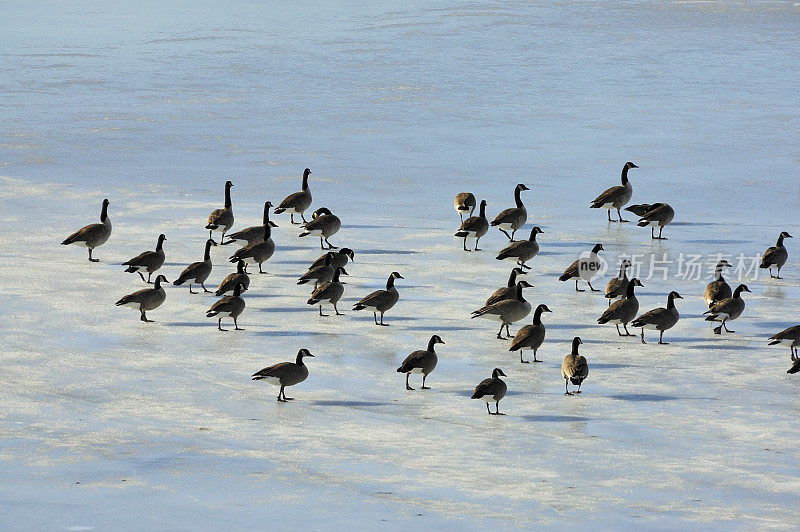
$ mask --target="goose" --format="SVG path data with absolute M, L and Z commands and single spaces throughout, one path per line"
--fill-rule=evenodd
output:
M 673 208 L 669 205 L 665 203 L 654 203 L 649 211 L 642 215 L 637 225 L 641 227 L 651 227 L 651 239 L 660 240 L 666 240 L 667 238 L 662 236 L 663 228 L 671 222 L 675 213 Z M 654 234 L 655 226 L 659 228 L 659 234 L 657 238 Z
M 210 214 L 206 228 L 209 230 L 209 239 L 212 239 L 212 231 L 222 231 L 222 236 L 221 241 L 224 241 L 225 233 L 234 225 L 234 216 L 231 199 L 230 190 L 233 186 L 232 181 L 226 181 L 225 186 L 225 203 L 224 208 L 215 210 Z
M 271 202 L 267 201 L 264 205 L 263 216 L 263 221 L 261 225 L 254 226 L 246 228 L 228 235 L 228 240 L 220 243 L 223 245 L 227 245 L 233 243 L 235 243 L 240 246 L 262 241 L 264 237 L 264 226 L 268 224 L 272 227 L 279 227 L 273 222 L 269 220 L 269 210 L 272 206 Z
M 585 357 L 578 354 L 578 346 L 582 344 L 580 337 L 575 336 L 572 342 L 572 349 L 571 353 L 565 356 L 561 366 L 562 377 L 565 381 L 565 395 L 572 395 L 581 393 L 580 387 L 582 383 L 588 375 L 588 365 Z M 578 389 L 574 392 L 568 391 L 568 383 L 571 381 L 573 385 L 577 385 Z
M 539 245 L 536 241 L 536 235 L 544 232 L 537 226 L 532 228 L 530 235 L 528 240 L 513 242 L 500 251 L 496 259 L 499 260 L 513 260 L 522 268 L 532 269 L 524 263 L 535 257 L 539 251 Z
M 640 218 L 658 204 L 652 204 L 644 203 L 642 204 L 636 204 L 628 206 L 624 210 L 631 212 Z
M 89 261 L 94 262 L 99 262 L 99 260 L 92 257 L 93 249 L 105 243 L 111 235 L 112 227 L 108 213 L 109 199 L 103 199 L 100 218 L 101 222 L 87 225 L 72 234 L 62 241 L 62 245 L 76 244 L 88 248 Z
M 496 338 L 503 340 L 514 337 L 510 334 L 509 327 L 510 324 L 523 319 L 531 312 L 531 304 L 524 299 L 522 294 L 523 288 L 532 287 L 527 281 L 519 281 L 516 286 L 515 297 L 497 302 L 472 312 L 471 318 L 481 317 L 482 318 L 500 321 L 501 326 Z M 505 326 L 507 338 L 503 338 L 500 334 Z
M 787 369 L 787 373 L 792 374 L 794 374 L 800 372 L 800 358 L 796 358 L 795 360 L 794 358 L 792 365 L 788 371 Z
M 204 287 L 204 282 L 209 276 L 212 270 L 212 262 L 210 256 L 210 249 L 212 245 L 217 245 L 213 239 L 208 239 L 205 246 L 204 256 L 204 260 L 199 262 L 195 262 L 186 267 L 173 284 L 179 286 L 189 280 L 189 292 L 192 294 L 198 293 L 192 291 L 192 283 L 200 284 L 204 292 L 208 293 L 212 292 Z
M 228 260 L 232 263 L 236 263 L 241 260 L 246 264 L 258 264 L 259 268 L 259 273 L 266 274 L 262 269 L 262 263 L 268 260 L 273 254 L 276 246 L 271 238 L 271 227 L 268 223 L 263 226 L 264 230 L 263 240 L 246 245 L 235 252 Z
M 730 286 L 722 275 L 722 269 L 725 267 L 732 267 L 728 261 L 722 259 L 717 262 L 715 269 L 715 280 L 709 283 L 708 284 L 704 292 L 703 298 L 706 304 L 710 307 L 716 302 L 728 298 L 732 296 L 732 291 Z
M 608 222 L 629 222 L 621 218 L 620 208 L 626 204 L 631 199 L 633 192 L 633 188 L 628 178 L 628 170 L 632 168 L 638 168 L 638 166 L 631 162 L 626 162 L 622 169 L 621 180 L 622 185 L 612 187 L 606 190 L 591 202 L 590 208 L 602 208 L 607 210 Z M 618 220 L 612 220 L 610 216 L 610 211 L 612 208 L 617 210 L 618 214 Z
M 344 287 L 339 278 L 340 274 L 348 275 L 344 268 L 340 267 L 336 269 L 330 282 L 322 282 L 316 287 L 306 304 L 312 305 L 319 304 L 319 315 L 323 317 L 329 316 L 322 313 L 322 301 L 327 301 L 333 305 L 336 315 L 342 315 L 338 310 L 337 304 L 344 292 Z
M 409 377 L 411 373 L 423 374 L 423 377 L 421 389 L 431 389 L 425 385 L 426 378 L 435 368 L 439 359 L 434 348 L 436 344 L 445 344 L 439 336 L 434 334 L 430 339 L 428 345 L 427 350 L 417 350 L 408 355 L 397 369 L 397 372 L 406 374 L 406 390 L 414 390 L 409 384 Z
M 644 286 L 637 278 L 631 279 L 626 288 L 626 297 L 611 304 L 596 322 L 599 324 L 611 323 L 615 325 L 619 336 L 636 336 L 628 331 L 627 324 L 636 317 L 639 309 L 639 303 L 634 293 L 635 286 Z M 624 326 L 625 334 L 620 333 L 619 327 L 620 323 Z
M 770 341 L 768 345 L 782 345 L 789 346 L 792 360 L 797 360 L 798 358 L 797 347 L 800 346 L 800 325 L 795 325 L 784 330 L 774 335 L 769 338 Z
M 780 269 L 786 262 L 788 258 L 788 253 L 783 243 L 785 238 L 793 238 L 790 234 L 785 231 L 780 233 L 777 241 L 776 246 L 770 247 L 766 250 L 762 258 L 760 268 L 765 269 L 769 269 L 770 277 L 771 278 L 781 279 L 780 274 Z M 777 268 L 777 276 L 773 276 L 772 271 L 773 266 Z
M 515 188 L 514 194 L 516 207 L 505 209 L 491 222 L 491 226 L 496 226 L 502 232 L 513 242 L 513 237 L 516 230 L 523 226 L 527 220 L 527 212 L 521 200 L 520 193 L 524 190 L 530 190 L 525 184 L 518 184 Z M 510 229 L 511 235 L 507 234 Z
M 330 260 L 330 265 L 335 268 L 344 267 L 348 264 L 348 261 L 354 261 L 354 253 L 352 249 L 344 247 L 340 249 L 329 258 L 328 257 L 330 252 L 326 252 L 311 264 L 309 271 L 319 266 L 324 265 L 326 260 Z
M 337 249 L 337 247 L 332 245 L 328 240 L 329 237 L 337 233 L 341 226 L 341 221 L 337 216 L 333 215 L 329 209 L 323 207 L 318 209 L 313 213 L 312 220 L 305 225 L 305 230 L 298 236 L 303 237 L 311 235 L 320 237 L 320 245 L 321 249 L 326 249 L 323 244 L 323 238 L 329 249 Z
M 163 243 L 166 239 L 165 234 L 160 234 L 157 243 L 155 251 L 146 251 L 123 263 L 124 266 L 128 266 L 124 271 L 128 273 L 138 273 L 142 280 L 150 284 L 150 280 L 152 273 L 158 270 L 163 264 L 165 260 L 165 254 L 163 248 Z M 148 272 L 148 277 L 146 281 L 141 271 L 144 270 Z
M 157 308 L 166 300 L 166 293 L 164 289 L 161 285 L 162 282 L 167 283 L 165 276 L 159 274 L 155 279 L 153 287 L 139 290 L 123 297 L 116 302 L 116 306 L 125 306 L 139 310 L 141 314 L 140 319 L 144 322 L 154 322 L 146 318 L 146 312 Z
M 206 313 L 206 317 L 213 317 L 218 316 L 218 329 L 225 332 L 229 330 L 221 328 L 221 320 L 224 314 L 233 319 L 236 330 L 244 330 L 243 328 L 239 328 L 237 320 L 238 316 L 242 313 L 245 308 L 245 301 L 241 297 L 242 287 L 241 283 L 237 283 L 231 296 L 224 296 L 213 304 Z
M 332 258 L 335 254 L 330 252 L 328 252 L 325 257 L 325 262 L 320 266 L 310 269 L 300 277 L 297 283 L 299 285 L 305 284 L 314 279 L 314 287 L 316 288 L 320 283 L 331 281 L 336 270 L 331 264 Z
M 280 402 L 286 402 L 294 399 L 285 396 L 285 387 L 294 385 L 304 381 L 308 375 L 308 369 L 303 361 L 303 357 L 315 357 L 306 349 L 300 349 L 294 363 L 290 362 L 282 362 L 263 369 L 257 372 L 252 375 L 252 380 L 264 380 L 269 383 L 281 387 L 277 399 Z
M 660 307 L 649 311 L 635 319 L 631 325 L 635 327 L 641 327 L 641 342 L 645 345 L 644 332 L 645 329 L 658 330 L 660 335 L 658 344 L 665 345 L 669 344 L 663 341 L 663 333 L 674 326 L 678 321 L 680 316 L 674 303 L 674 299 L 684 299 L 677 292 L 673 291 L 668 294 L 667 308 Z
M 526 348 L 533 350 L 534 354 L 533 362 L 541 362 L 536 357 L 538 348 L 542 345 L 545 337 L 545 327 L 541 320 L 541 314 L 544 312 L 552 312 L 545 304 L 539 304 L 534 312 L 533 321 L 531 325 L 525 325 L 518 331 L 511 344 L 509 351 L 520 351 L 520 363 L 528 363 L 531 361 L 525 361 L 522 356 L 523 349 Z
M 378 290 L 371 293 L 360 300 L 352 309 L 357 311 L 364 309 L 368 309 L 373 311 L 374 319 L 376 325 L 387 326 L 390 324 L 383 324 L 383 317 L 385 312 L 393 307 L 399 299 L 399 294 L 394 285 L 396 279 L 405 279 L 396 271 L 391 273 L 387 281 L 386 290 Z M 381 319 L 379 324 L 377 318 L 377 312 L 381 313 Z
M 623 259 L 620 266 L 619 275 L 609 280 L 605 290 L 605 296 L 608 300 L 609 307 L 612 303 L 612 302 L 625 296 L 629 281 L 626 270 L 633 265 L 629 259 Z
M 575 280 L 575 289 L 578 293 L 586 291 L 578 288 L 578 282 L 581 278 L 581 264 L 596 264 L 600 259 L 596 256 L 600 251 L 604 251 L 602 244 L 597 243 L 591 251 L 588 259 L 579 259 L 573 262 L 558 279 L 563 282 L 570 280 Z M 601 290 L 593 288 L 589 280 L 586 281 L 589 287 L 592 292 L 598 292 Z
M 455 211 L 460 215 L 462 223 L 464 221 L 463 217 L 466 213 L 470 218 L 476 206 L 476 197 L 471 193 L 460 193 L 456 195 L 454 202 Z
M 507 285 L 508 286 L 497 289 L 486 301 L 484 306 L 487 306 L 502 300 L 515 298 L 516 292 L 516 281 L 518 275 L 526 275 L 525 271 L 518 267 L 512 269 Z
M 491 415 L 506 415 L 499 412 L 499 402 L 505 395 L 507 391 L 507 386 L 505 382 L 498 377 L 508 377 L 500 368 L 495 368 L 492 373 L 492 377 L 482 381 L 477 385 L 471 398 L 482 400 L 486 403 L 488 413 Z M 491 412 L 489 405 L 490 402 L 495 402 L 496 406 L 496 412 Z
M 290 222 L 295 225 L 293 218 L 294 214 L 300 214 L 304 224 L 307 223 L 303 214 L 310 206 L 312 202 L 312 197 L 310 189 L 308 185 L 308 178 L 311 172 L 307 167 L 304 171 L 302 181 L 302 190 L 289 195 L 283 200 L 275 210 L 275 214 L 280 214 L 287 210 L 290 211 Z
M 460 228 L 454 235 L 463 239 L 463 245 L 464 251 L 470 251 L 466 246 L 467 238 L 475 238 L 475 246 L 474 251 L 479 251 L 478 245 L 479 239 L 487 233 L 489 228 L 489 224 L 485 214 L 486 200 L 482 200 L 480 206 L 479 216 L 471 216 L 467 219 L 462 221 Z
M 726 325 L 727 321 L 732 321 L 739 317 L 745 309 L 745 302 L 741 295 L 742 292 L 751 292 L 745 284 L 740 284 L 734 291 L 733 296 L 719 301 L 713 304 L 708 310 L 703 313 L 709 315 L 704 319 L 707 321 L 718 321 L 722 323 L 713 329 L 715 334 L 721 334 L 723 327 L 726 332 L 733 333 L 734 331 L 728 329 Z
M 228 292 L 233 292 L 237 284 L 241 284 L 241 292 L 246 291 L 249 287 L 250 280 L 248 275 L 245 271 L 246 266 L 243 260 L 239 260 L 237 264 L 237 272 L 227 275 L 220 284 L 215 293 L 216 296 L 221 296 Z

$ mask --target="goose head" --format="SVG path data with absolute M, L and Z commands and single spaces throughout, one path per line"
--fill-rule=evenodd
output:
M 496 379 L 500 376 L 507 377 L 507 375 L 499 368 L 495 368 L 492 373 L 492 379 Z
M 314 357 L 314 355 L 310 353 L 307 349 L 303 348 L 298 351 L 298 356 L 297 354 L 298 359 L 301 359 L 305 357 Z

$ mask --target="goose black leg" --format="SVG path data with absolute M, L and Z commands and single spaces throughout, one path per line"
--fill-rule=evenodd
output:
M 99 262 L 99 259 L 96 259 L 92 258 L 92 248 L 89 248 L 88 251 L 89 258 L 87 259 L 91 262 Z
M 505 338 L 501 335 L 503 330 L 504 324 L 501 324 L 500 328 L 497 334 L 497 339 L 504 340 Z
M 467 239 L 468 238 L 464 237 L 463 242 L 463 250 L 465 251 L 469 251 L 466 246 Z
M 210 229 L 209 232 L 209 239 L 213 238 L 212 237 L 212 231 L 214 231 Z
M 302 219 L 304 224 L 307 224 L 308 222 L 309 221 L 305 220 L 304 215 L 303 213 L 300 213 Z
M 320 246 L 323 251 L 326 248 L 323 245 L 323 237 L 320 237 Z
M 487 410 L 487 411 L 491 416 L 492 414 L 492 413 L 489 407 L 488 401 L 486 404 Z
M 201 285 L 202 289 L 203 287 L 204 292 L 209 293 L 213 292 L 207 289 L 206 288 L 202 282 Z M 191 289 L 191 284 L 190 287 Z
M 425 382 L 427 375 L 423 374 L 423 380 L 421 389 L 430 389 L 430 387 L 425 386 Z
M 237 319 L 235 316 L 233 319 L 234 320 L 235 328 L 234 330 L 244 330 L 243 328 L 239 328 L 238 326 Z
M 576 279 L 575 282 L 575 288 L 576 292 L 585 292 L 585 290 L 581 289 L 578 288 L 578 279 Z
M 286 402 L 286 400 L 281 397 L 284 395 L 284 386 L 281 386 L 277 399 L 280 402 Z
M 533 362 L 537 363 L 542 362 L 536 358 L 537 356 L 537 351 L 538 350 L 534 349 L 534 357 Z
M 659 341 L 658 344 L 663 345 L 669 345 L 669 343 L 663 341 L 663 331 L 660 331 Z
M 618 216 L 619 220 L 617 221 L 624 223 L 628 222 L 628 220 L 626 220 L 622 219 L 620 209 L 621 208 L 617 208 Z
M 146 282 L 149 284 L 152 284 L 151 279 L 152 272 L 148 272 L 148 277 Z
M 192 289 L 192 283 L 189 283 L 189 290 L 190 294 L 195 294 L 198 292 L 194 292 Z
M 414 390 L 411 386 L 410 388 L 409 381 L 410 373 L 406 373 L 406 390 L 409 390 L 413 391 Z
M 340 316 L 338 315 L 343 315 L 343 313 L 340 313 L 338 310 L 336 302 L 335 304 L 334 302 L 333 307 L 334 305 L 335 315 Z
M 665 240 L 668 238 L 662 236 L 663 227 L 660 227 L 659 231 L 659 235 L 657 239 L 660 240 Z
M 607 212 L 608 222 L 615 222 L 615 221 L 611 219 L 610 214 L 610 209 L 607 209 Z
M 646 344 L 645 340 L 644 339 L 644 329 L 642 326 L 641 333 L 641 342 L 642 344 Z
M 383 321 L 384 314 L 385 313 L 381 312 L 381 317 L 379 325 L 382 326 L 389 326 L 389 324 L 385 324 Z
M 505 415 L 504 413 L 500 413 L 499 410 L 499 401 L 497 401 L 496 404 L 496 413 L 495 411 L 494 415 Z
M 531 362 L 529 361 L 525 361 L 523 358 L 523 351 L 524 350 L 520 349 L 520 362 L 526 364 Z
M 730 333 L 734 333 L 736 331 L 730 330 L 728 329 L 726 325 L 726 321 L 728 320 L 723 320 L 722 325 L 725 331 Z
M 563 395 L 570 395 L 568 396 L 574 395 L 568 391 L 568 379 L 565 378 L 565 394 Z
M 259 273 L 262 274 L 266 274 L 269 272 L 264 272 L 262 269 L 262 263 L 259 263 Z
M 373 312 L 374 317 L 374 321 L 376 325 L 379 325 L 377 318 L 377 313 L 375 312 Z
M 579 384 L 578 387 L 577 391 L 574 393 L 580 394 L 581 392 L 580 388 L 581 384 Z
M 498 227 L 498 228 L 502 233 L 506 235 L 506 236 L 511 242 L 512 238 L 504 229 Z
M 514 239 L 514 234 L 515 236 L 516 229 L 515 229 L 513 230 L 512 231 L 510 241 L 512 242 L 516 241 Z
M 592 292 L 599 292 L 602 291 L 598 289 L 594 289 L 591 284 L 591 283 L 587 281 L 587 283 L 589 287 Z
M 778 279 L 782 279 L 782 277 L 780 277 L 780 268 L 781 267 L 777 268 L 777 276 L 774 278 Z
M 338 247 L 337 246 L 333 246 L 328 240 L 326 236 L 325 241 L 325 243 L 329 245 L 328 249 L 338 249 Z
M 624 336 L 621 333 L 619 329 L 619 325 L 617 324 L 615 324 L 618 334 L 618 336 Z
M 509 324 L 505 324 L 507 338 L 512 338 L 516 335 L 511 335 L 510 332 L 509 328 Z
M 624 329 L 626 333 L 624 336 L 635 336 L 635 334 L 631 334 L 627 329 L 627 324 L 623 324 Z
M 229 331 L 228 330 L 221 327 L 221 316 L 218 320 L 218 330 L 225 332 Z
M 322 309 L 322 305 L 319 305 L 319 316 L 323 317 L 327 317 L 328 316 L 327 314 L 323 314 Z
M 479 238 L 476 238 L 476 241 L 474 251 L 479 251 L 482 250 L 478 248 L 478 246 Z M 465 240 L 466 242 L 466 239 Z
M 654 232 L 654 227 L 651 227 L 651 239 L 655 239 Z

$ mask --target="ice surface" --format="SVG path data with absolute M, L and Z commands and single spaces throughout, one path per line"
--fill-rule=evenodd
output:
M 788 375 L 788 348 L 766 348 L 766 337 L 800 321 L 798 114 L 798 5 L 790 2 L 416 2 L 166 3 L 3 3 L 0 7 L 0 162 L 2 338 L 0 361 L 0 529 L 249 529 L 575 527 L 608 528 L 795 528 L 794 510 L 800 490 L 797 377 Z M 276 251 L 262 275 L 253 274 L 238 332 L 219 333 L 203 313 L 217 298 L 169 285 L 167 300 L 143 325 L 135 312 L 112 303 L 144 285 L 119 264 L 167 234 L 165 274 L 171 282 L 186 264 L 202 259 L 205 217 L 222 204 L 224 180 L 232 179 L 236 230 L 260 222 L 263 203 L 298 190 L 305 166 L 310 167 L 314 207 L 328 206 L 344 223 L 330 242 L 356 250 L 340 308 L 347 316 L 320 318 L 295 280 L 320 253 L 316 239 L 299 239 L 286 214 L 274 218 Z M 667 292 L 677 289 L 682 320 L 665 337 L 671 346 L 643 345 L 595 322 L 607 305 L 601 294 L 579 294 L 556 278 L 582 252 L 601 241 L 611 261 L 623 253 L 660 256 L 760 254 L 784 229 L 793 234 L 783 281 L 748 279 L 747 308 L 730 335 L 716 338 L 701 317 L 705 282 L 674 277 L 645 279 L 638 294 L 642 310 L 664 305 Z M 495 323 L 468 318 L 507 277 L 511 265 L 493 258 L 506 243 L 495 228 L 481 241 L 482 253 L 463 253 L 452 198 L 464 190 L 488 201 L 489 217 L 513 204 L 513 186 L 521 181 L 533 189 L 522 194 L 532 223 L 543 227 L 526 297 L 550 307 L 541 364 L 522 365 L 495 336 Z M 587 209 L 591 198 L 615 183 L 624 161 L 632 160 L 633 202 L 668 201 L 677 212 L 663 242 L 650 242 L 647 228 L 605 223 L 605 212 Z M 294 357 L 300 346 L 313 352 L 308 380 L 287 391 L 292 403 L 276 403 L 277 388 L 248 379 L 258 368 Z M 436 332 L 445 342 L 427 391 L 406 392 L 397 366 Z M 103 197 L 111 199 L 112 236 L 90 265 L 84 248 L 58 246 L 67 234 L 97 219 Z M 379 329 L 369 313 L 349 311 L 357 299 L 382 286 L 396 269 L 401 300 Z M 591 368 L 581 396 L 564 397 L 559 364 L 576 334 Z M 503 417 L 487 416 L 483 402 L 469 400 L 472 388 L 498 366 L 509 375 Z M 212 248 L 211 288 L 232 270 L 227 246 Z

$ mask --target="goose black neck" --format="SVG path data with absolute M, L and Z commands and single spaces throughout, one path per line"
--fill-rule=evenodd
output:
M 674 296 L 671 292 L 668 296 L 667 309 L 675 309 Z
M 722 274 L 723 266 L 718 264 L 715 269 L 715 280 L 725 281 L 724 280 Z
M 741 293 L 743 290 L 743 286 L 740 285 L 735 289 L 733 294 L 733 298 L 741 298 Z
M 161 281 L 161 277 L 160 275 L 155 279 L 154 284 L 154 289 L 156 290 L 160 289 Z
M 269 208 L 270 208 L 268 204 L 265 204 L 263 214 L 263 225 L 269 225 Z
M 304 191 L 308 189 L 308 182 L 309 172 L 305 171 L 303 175 L 302 182 L 302 190 L 304 190 Z
M 522 189 L 518 187 L 516 188 L 515 189 L 515 201 L 517 208 L 519 208 L 523 207 L 523 204 L 521 200 L 521 193 Z
M 634 291 L 636 284 L 635 286 L 633 282 L 629 282 L 626 289 L 626 297 L 627 299 L 631 299 L 635 297 Z
M 629 168 L 627 164 L 624 166 L 622 170 L 621 177 L 621 181 L 623 185 L 625 185 L 629 182 L 628 177 L 628 172 Z
M 531 231 L 529 238 L 529 241 L 535 242 L 536 240 L 536 236 L 537 232 L 535 226 Z
M 234 289 L 233 294 L 234 297 L 239 297 L 241 294 L 241 287 L 242 287 L 241 283 L 237 283 Z
M 296 358 L 296 364 L 300 366 L 304 366 L 303 358 L 303 354 L 299 352 Z
M 243 261 L 239 261 L 237 264 L 237 273 L 244 273 L 244 271 L 245 265 Z
M 432 337 L 429 341 L 427 351 L 431 352 L 435 352 L 435 337 Z
M 230 192 L 230 187 L 231 186 L 226 184 L 225 191 L 225 208 L 227 209 L 231 208 L 232 204 Z
M 523 285 L 519 282 L 516 286 L 516 299 L 519 301 L 526 301 L 523 297 Z
M 486 206 L 486 202 L 482 201 L 480 207 L 480 215 L 478 215 L 482 218 L 486 218 L 485 210 Z
M 386 289 L 389 290 L 393 288 L 395 283 L 395 279 L 393 275 L 392 277 L 391 274 L 387 281 L 386 285 Z
M 272 228 L 268 220 L 263 224 L 264 230 L 264 241 L 267 242 L 271 237 L 271 232 Z
M 163 246 L 163 237 L 160 236 L 157 242 L 156 251 L 158 251 L 162 250 Z
M 518 274 L 518 273 L 515 268 L 511 273 L 509 277 L 507 287 L 511 288 L 516 286 L 516 278 Z
M 533 320 L 533 325 L 537 325 L 541 324 L 541 315 L 544 309 L 540 306 L 538 306 L 535 311 L 534 313 Z
M 205 247 L 204 256 L 204 260 L 209 262 L 210 258 L 210 249 L 212 245 L 212 244 L 211 240 L 207 240 Z
M 108 203 L 104 201 L 102 205 L 101 213 L 100 218 L 101 222 L 105 222 L 108 217 L 108 212 L 107 214 L 108 208 Z
M 571 353 L 574 357 L 579 355 L 579 350 L 580 340 L 577 338 L 575 338 L 572 343 L 572 349 Z
M 329 252 L 325 254 L 324 265 L 326 266 L 330 265 L 331 259 L 331 253 Z
M 777 240 L 776 246 L 780 248 L 781 247 L 783 247 L 784 238 L 784 234 L 780 234 Z
M 621 265 L 619 273 L 619 278 L 622 279 L 626 278 L 626 272 L 628 265 L 626 264 L 622 264 L 624 265 Z
M 333 283 L 338 283 L 340 280 L 340 268 L 336 268 L 333 275 L 332 280 Z

